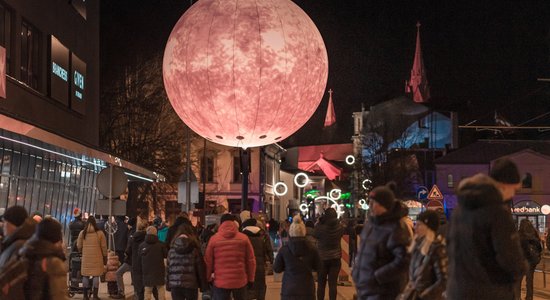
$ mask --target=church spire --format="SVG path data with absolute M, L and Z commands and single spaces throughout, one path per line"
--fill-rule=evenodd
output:
M 426 71 L 424 66 L 420 38 L 420 34 L 419 30 L 421 25 L 419 22 L 416 25 L 417 29 L 416 46 L 413 65 L 411 71 L 411 76 L 409 80 L 406 84 L 406 92 L 412 93 L 413 101 L 418 103 L 427 102 L 430 97 L 430 92 L 426 75 Z
M 332 89 L 329 89 L 328 94 L 329 92 L 329 101 L 326 115 L 324 123 L 324 127 L 328 127 L 334 124 L 336 121 L 335 113 L 334 108 L 332 96 L 333 93 Z

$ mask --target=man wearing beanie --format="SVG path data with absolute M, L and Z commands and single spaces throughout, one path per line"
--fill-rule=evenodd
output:
M 2 241 L 2 252 L 0 255 L 0 268 L 6 264 L 10 259 L 17 256 L 18 252 L 25 242 L 31 237 L 34 232 L 36 223 L 29 216 L 25 208 L 21 206 L 12 206 L 7 209 L 4 214 L 3 219 L 4 224 L 3 229 L 4 238 Z
M 447 292 L 448 299 L 519 299 L 520 295 L 514 295 L 514 286 L 522 277 L 527 267 L 527 263 L 523 256 L 516 227 L 511 215 L 510 208 L 504 204 L 505 199 L 511 199 L 520 185 L 520 175 L 514 163 L 508 160 L 500 160 L 495 162 L 489 176 L 480 174 L 462 180 L 457 188 L 458 206 L 454 209 L 448 231 L 449 273 L 449 280 Z
M 51 217 L 45 217 L 36 227 L 36 231 L 34 237 L 28 240 L 20 250 L 20 255 L 28 260 L 29 266 L 28 277 L 24 285 L 25 299 L 67 299 L 67 272 L 65 264 L 65 257 L 63 249 L 62 232 L 62 227 L 60 223 Z M 49 288 L 43 288 L 46 284 Z
M 213 284 L 213 299 L 218 300 L 230 299 L 231 293 L 235 300 L 247 300 L 247 289 L 252 288 L 255 279 L 256 261 L 253 248 L 247 236 L 237 230 L 239 226 L 235 217 L 230 214 L 223 214 L 220 220 L 220 225 L 216 234 L 211 237 L 207 246 L 205 255 L 207 280 Z
M 255 274 L 254 287 L 252 290 L 248 290 L 249 298 L 253 298 L 259 300 L 264 300 L 267 288 L 265 276 L 266 276 L 266 271 L 265 267 L 266 263 L 266 259 L 273 264 L 273 251 L 269 237 L 265 231 L 258 225 L 258 220 L 251 218 L 242 222 L 242 231 L 249 239 L 253 248 L 256 261 L 256 270 Z
M 504 201 L 508 202 L 511 208 L 513 198 L 517 190 L 521 188 L 521 179 L 519 171 L 515 163 L 508 159 L 498 159 L 493 165 L 490 171 L 489 176 L 497 183 L 495 183 L 498 189 L 501 193 Z
M 289 229 L 289 242 L 280 249 L 275 260 L 273 267 L 274 272 L 280 273 L 284 271 L 281 292 L 281 300 L 287 300 L 296 299 L 311 300 L 315 300 L 315 284 L 312 272 L 318 270 L 321 264 L 317 250 L 306 240 L 306 227 L 299 215 L 295 215 Z
M 328 278 L 329 294 L 329 300 L 336 300 L 337 290 L 337 281 L 341 266 L 341 257 L 342 253 L 341 244 L 341 239 L 344 231 L 338 220 L 336 211 L 332 208 L 326 208 L 324 215 L 319 218 L 319 222 L 315 227 L 313 235 L 317 240 L 317 245 L 321 261 L 321 265 L 318 274 L 318 281 L 317 300 L 323 300 L 325 296 L 325 288 Z
M 76 241 L 81 231 L 84 230 L 85 226 L 85 222 L 82 221 L 82 211 L 78 208 L 74 208 L 73 213 L 74 220 L 70 222 L 69 226 L 70 236 L 70 245 L 73 252 L 77 252 L 78 251 L 76 247 Z M 121 248 L 116 248 L 119 249 Z
M 359 299 L 395 299 L 405 286 L 407 278 L 407 272 L 410 258 L 407 252 L 407 248 L 411 240 L 406 224 L 401 219 L 407 214 L 407 210 L 395 200 L 393 192 L 387 186 L 379 186 L 372 190 L 369 196 L 369 215 L 361 234 L 361 243 L 352 273 Z

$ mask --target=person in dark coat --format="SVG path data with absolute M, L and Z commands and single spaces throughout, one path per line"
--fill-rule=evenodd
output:
M 24 284 L 25 300 L 60 300 L 67 299 L 67 271 L 63 246 L 62 231 L 62 226 L 58 221 L 50 217 L 46 217 L 37 225 L 35 235 L 24 244 L 19 253 L 20 255 L 28 260 L 28 268 L 27 279 Z
M 76 241 L 77 240 L 80 233 L 85 227 L 85 223 L 82 219 L 82 211 L 78 208 L 74 208 L 73 213 L 74 220 L 69 224 L 70 236 L 70 245 L 71 249 L 73 252 L 77 252 Z
M 528 263 L 529 267 L 526 273 L 526 300 L 533 300 L 533 282 L 535 269 L 541 259 L 543 249 L 538 232 L 528 219 L 523 219 L 520 223 L 519 234 L 521 247 Z M 516 295 L 520 295 L 521 291 L 521 279 L 516 284 Z
M 129 236 L 129 229 L 128 225 L 125 221 L 125 216 L 116 216 L 115 219 L 117 226 L 117 230 L 114 234 L 114 241 L 115 251 L 121 263 L 125 261 L 125 250 L 127 247 Z
M 140 259 L 142 270 L 143 284 L 145 288 L 144 295 L 144 300 L 150 300 L 153 293 L 153 288 L 156 288 L 158 292 L 158 300 L 165 300 L 165 267 L 164 260 L 167 256 L 167 248 L 163 243 L 159 241 L 156 227 L 152 226 L 149 226 L 146 231 L 145 241 L 140 244 Z
M 361 235 L 361 242 L 352 273 L 359 299 L 375 300 L 394 300 L 406 285 L 408 268 L 410 256 L 407 252 L 407 248 L 410 243 L 411 239 L 407 226 L 402 219 L 407 213 L 406 208 L 396 202 L 393 192 L 385 186 L 378 186 L 369 193 L 370 205 L 368 220 L 364 225 Z
M 19 251 L 23 245 L 33 234 L 35 230 L 36 223 L 33 219 L 29 217 L 25 208 L 21 206 L 11 206 L 5 212 L 3 218 L 4 225 L 3 226 L 3 232 L 4 236 L 1 247 L 2 251 L 0 255 L 0 269 L 11 259 L 17 256 Z
M 264 300 L 267 288 L 265 276 L 266 278 L 266 260 L 273 263 L 273 251 L 269 237 L 261 228 L 257 226 L 257 220 L 251 217 L 242 223 L 242 231 L 249 239 L 253 248 L 256 261 L 256 269 L 253 289 L 248 291 L 249 299 L 253 297 L 259 300 Z
M 167 290 L 171 291 L 172 299 L 189 300 L 194 300 L 198 299 L 198 288 L 204 294 L 209 290 L 206 278 L 206 265 L 200 249 L 200 245 L 194 233 L 194 229 L 190 226 L 186 224 L 182 224 L 172 240 L 172 244 L 168 252 L 166 282 Z
M 147 227 L 147 221 L 143 219 L 138 218 L 136 226 L 136 230 L 131 236 L 128 243 L 126 251 L 126 256 L 131 260 L 130 265 L 132 266 L 131 271 L 132 284 L 134 288 L 134 294 L 138 300 L 144 300 L 144 295 L 143 274 L 140 253 L 140 245 L 145 239 L 146 234 L 145 230 Z
M 317 300 L 323 300 L 325 296 L 325 288 L 328 278 L 329 294 L 329 300 L 336 300 L 337 290 L 337 281 L 341 266 L 341 259 L 342 253 L 341 244 L 341 240 L 344 230 L 340 224 L 337 217 L 337 212 L 332 208 L 326 208 L 324 215 L 319 218 L 319 222 L 315 227 L 313 235 L 317 240 L 317 245 L 321 262 L 321 266 L 318 275 L 318 281 Z
M 441 237 L 437 232 L 439 227 L 440 219 L 437 212 L 428 210 L 421 213 L 417 216 L 415 238 L 409 249 L 411 253 L 411 260 L 409 268 L 409 281 L 404 291 L 399 299 L 411 299 L 411 295 L 416 295 L 417 299 L 428 300 L 444 300 L 444 293 L 446 288 L 447 276 L 447 262 L 446 247 Z
M 512 186 L 498 187 L 496 181 L 485 175 L 479 174 L 461 181 L 457 190 L 458 202 L 458 207 L 454 209 L 448 231 L 449 275 L 447 293 L 447 298 L 452 300 L 467 299 L 497 299 L 501 300 L 514 299 L 514 284 L 520 280 L 527 266 L 520 246 L 519 237 L 510 210 L 504 203 L 504 199 L 513 196 L 515 189 L 521 185 L 519 175 L 516 170 L 515 184 L 505 183 Z
M 312 272 L 318 270 L 321 264 L 318 251 L 309 244 L 306 239 L 306 228 L 299 215 L 294 217 L 289 229 L 289 242 L 280 248 L 273 265 L 273 271 L 279 273 L 284 272 L 282 281 L 281 296 L 281 300 L 313 300 L 316 298 L 315 289 L 315 284 Z

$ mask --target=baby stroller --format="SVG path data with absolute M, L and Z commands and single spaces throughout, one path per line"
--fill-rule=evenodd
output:
M 82 254 L 78 252 L 71 252 L 69 255 L 69 270 L 68 285 L 67 283 L 68 289 L 68 296 L 72 298 L 76 294 L 83 294 L 84 292 L 82 281 L 81 270 L 81 266 Z

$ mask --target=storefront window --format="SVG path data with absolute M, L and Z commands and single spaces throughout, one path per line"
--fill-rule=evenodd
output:
M 522 188 L 527 189 L 533 188 L 532 187 L 532 175 L 530 173 L 526 173 L 522 182 Z
M 454 187 L 454 183 L 453 176 L 452 174 L 448 174 L 447 179 L 448 188 L 452 188 Z
M 40 51 L 41 53 L 40 35 L 39 31 L 33 26 L 23 20 L 21 27 L 21 80 L 30 87 L 38 91 L 40 87 Z

